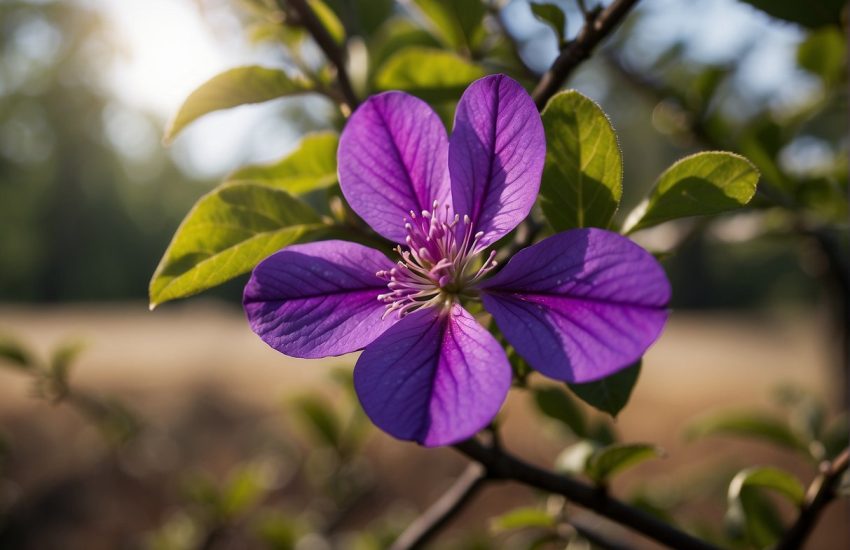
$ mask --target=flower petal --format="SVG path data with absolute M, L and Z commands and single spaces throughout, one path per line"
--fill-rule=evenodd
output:
M 517 82 L 504 75 L 494 75 L 480 79 L 469 86 L 458 104 L 449 149 L 449 167 L 455 213 L 469 215 L 476 231 L 483 231 L 484 235 L 478 244 L 482 247 L 494 242 L 517 226 L 530 212 L 538 193 L 546 152 L 545 135 L 540 116 L 531 97 Z
M 509 390 L 512 375 L 505 353 L 493 336 L 459 305 L 454 305 L 449 312 L 435 308 L 425 308 L 408 315 L 368 346 L 359 359 L 354 370 L 354 385 L 365 412 L 378 427 L 397 438 L 416 441 L 427 446 L 446 445 L 469 438 L 485 426 L 495 417 Z
M 484 306 L 492 314 L 505 337 L 533 368 L 552 378 L 581 383 L 606 377 L 636 361 L 659 336 L 668 315 L 666 307 L 670 298 L 670 285 L 662 268 L 650 254 L 628 239 L 604 230 L 591 228 L 573 230 L 557 234 L 521 251 L 495 276 L 481 285 Z
M 341 135 L 338 153 L 338 168 L 341 190 L 351 208 L 381 235 L 398 243 L 405 243 L 404 219 L 410 217 L 409 211 L 431 210 L 435 200 L 444 205 L 451 204 L 451 193 L 447 168 L 448 141 L 445 128 L 436 113 L 422 100 L 402 92 L 385 92 L 371 97 L 362 104 L 349 119 Z
M 244 290 L 243 305 L 251 327 L 267 344 L 286 355 L 302 358 L 315 358 L 339 355 L 362 349 L 397 321 L 393 315 L 381 318 L 386 307 L 376 297 L 387 290 L 386 283 L 375 275 L 377 271 L 390 269 L 395 265 L 381 253 L 359 244 L 333 240 L 289 246 L 267 258 L 255 268 Z

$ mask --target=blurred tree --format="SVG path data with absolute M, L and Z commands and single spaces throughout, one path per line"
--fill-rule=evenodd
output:
M 0 271 L 0 297 L 1 301 L 110 299 L 144 296 L 148 274 L 180 216 L 199 189 L 180 184 L 185 180 L 159 146 L 157 124 L 149 117 L 113 102 L 102 84 L 104 70 L 118 50 L 97 13 L 76 3 L 7 1 L 0 4 L 0 236 L 0 255 L 3 267 Z

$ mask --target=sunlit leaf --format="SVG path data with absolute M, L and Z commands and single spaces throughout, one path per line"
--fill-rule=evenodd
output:
M 345 40 L 345 28 L 337 15 L 326 3 L 321 0 L 307 0 L 309 5 L 335 42 L 342 44 Z
M 798 506 L 802 504 L 805 496 L 805 490 L 801 482 L 788 472 L 772 467 L 752 467 L 741 471 L 733 478 L 729 488 L 729 499 L 736 498 L 745 487 L 759 487 L 772 490 L 786 497 L 794 504 Z
M 575 401 L 563 390 L 557 387 L 552 386 L 535 388 L 533 394 L 538 409 L 545 415 L 553 419 L 558 421 L 574 434 L 579 437 L 586 437 L 586 429 L 584 416 L 581 410 Z
M 549 101 L 542 114 L 547 144 L 546 161 L 541 186 L 541 206 L 548 221 L 556 231 L 592 226 L 607 228 L 618 206 L 622 193 L 622 160 L 616 135 L 608 119 L 599 106 L 576 91 L 568 91 L 557 94 Z
M 773 467 L 752 467 L 739 472 L 730 483 L 727 498 L 728 502 L 727 523 L 737 538 L 745 538 L 752 544 L 760 548 L 765 548 L 775 543 L 781 535 L 784 529 L 782 522 L 775 505 L 762 494 L 761 490 L 768 489 L 788 498 L 794 505 L 799 506 L 803 503 L 805 492 L 803 485 L 791 474 Z
M 484 35 L 482 22 L 487 9 L 481 0 L 414 0 L 414 2 L 429 20 L 438 36 L 443 40 L 446 45 L 460 52 L 475 52 Z
M 401 50 L 387 60 L 381 68 L 375 78 L 376 86 L 381 90 L 402 90 L 408 92 L 429 102 L 457 101 L 470 83 L 486 74 L 484 69 L 450 52 L 420 47 L 412 47 Z
M 806 451 L 807 446 L 790 428 L 787 423 L 775 417 L 760 412 L 750 411 L 742 411 L 740 412 L 726 412 L 708 415 L 696 420 L 687 428 L 686 435 L 691 439 L 700 438 L 711 435 L 731 435 L 764 440 L 784 448 Z
M 744 488 L 735 500 L 730 500 L 726 516 L 727 528 L 734 539 L 744 540 L 756 548 L 768 548 L 777 542 L 784 531 L 784 526 L 778 510 L 774 503 L 756 488 Z
M 615 444 L 599 449 L 592 454 L 587 461 L 586 472 L 589 477 L 598 483 L 606 480 L 616 473 L 650 459 L 662 456 L 663 452 L 657 447 L 653 445 L 638 443 L 630 443 L 626 444 Z
M 576 475 L 586 474 L 588 462 L 600 446 L 589 440 L 582 440 L 569 446 L 559 453 L 555 460 L 554 467 L 557 472 Z
M 687 157 L 676 162 L 659 177 L 648 198 L 629 215 L 624 227 L 624 232 L 632 232 L 667 221 L 685 217 L 717 214 L 739 208 L 747 204 L 753 197 L 760 174 L 753 164 L 743 157 L 727 152 L 704 152 Z
M 581 384 L 568 384 L 569 388 L 580 398 L 593 407 L 614 417 L 625 407 L 637 382 L 641 367 L 641 360 L 637 363 L 612 375 L 597 381 Z
M 566 17 L 562 9 L 556 4 L 547 2 L 543 3 L 531 2 L 530 7 L 532 12 L 536 18 L 550 26 L 556 33 L 559 45 L 565 43 Z
M 293 194 L 302 194 L 333 185 L 337 182 L 337 169 L 336 156 L 338 141 L 337 133 L 323 132 L 305 136 L 295 150 L 277 162 L 266 165 L 254 165 L 241 168 L 228 177 L 232 180 L 248 180 L 278 188 Z
M 415 24 L 408 19 L 400 17 L 395 17 L 386 21 L 371 41 L 369 50 L 370 60 L 370 67 L 374 73 L 394 54 L 410 47 L 439 48 L 439 43 L 435 37 L 426 30 Z
M 258 103 L 282 97 L 311 92 L 309 84 L 289 77 L 283 70 L 254 66 L 247 66 L 231 69 L 216 76 L 206 82 L 188 96 L 165 132 L 165 140 L 170 141 L 189 124 L 202 116 L 214 111 L 235 107 L 240 105 Z
M 192 295 L 220 284 L 250 270 L 265 257 L 302 237 L 311 230 L 323 227 L 317 214 L 305 204 L 284 191 L 257 182 L 233 182 L 221 186 L 200 199 L 188 214 L 176 232 L 153 277 L 149 288 L 151 307 L 167 301 Z
M 538 508 L 524 507 L 512 510 L 491 520 L 491 530 L 497 533 L 522 529 L 535 528 L 551 528 L 555 527 L 556 523 L 555 519 L 543 510 Z

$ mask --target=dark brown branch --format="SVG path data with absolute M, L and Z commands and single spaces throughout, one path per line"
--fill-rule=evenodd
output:
M 556 93 L 578 65 L 589 57 L 601 40 L 611 33 L 639 0 L 616 0 L 602 11 L 588 11 L 586 22 L 575 39 L 570 42 L 561 50 L 560 54 L 551 67 L 543 76 L 531 95 L 540 111 L 551 97 Z
M 527 463 L 499 449 L 486 446 L 473 438 L 454 446 L 457 450 L 486 467 L 487 478 L 514 481 L 551 493 L 563 495 L 572 502 L 595 512 L 658 542 L 678 550 L 718 550 L 715 546 L 694 537 L 674 527 L 639 509 L 622 502 L 611 496 L 604 489 L 570 477 L 562 476 Z
M 278 4 L 288 4 L 298 17 L 299 23 L 307 30 L 336 70 L 339 86 L 346 103 L 352 111 L 359 105 L 359 101 L 354 91 L 346 68 L 345 55 L 306 0 L 278 0 Z
M 850 462 L 850 449 L 845 449 L 833 462 L 826 462 L 822 469 L 821 473 L 812 483 L 809 488 L 806 501 L 802 508 L 796 521 L 785 534 L 774 550 L 793 550 L 801 548 L 815 526 L 822 512 L 826 507 L 836 496 L 836 489 Z
M 482 485 L 486 478 L 486 473 L 483 467 L 477 463 L 471 463 L 455 482 L 428 510 L 416 519 L 399 537 L 390 548 L 390 550 L 411 550 L 420 547 L 443 527 L 470 499 Z

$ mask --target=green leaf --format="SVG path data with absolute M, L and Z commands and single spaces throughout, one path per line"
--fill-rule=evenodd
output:
M 809 0 L 805 1 L 795 0 L 742 0 L 745 2 L 763 11 L 772 17 L 796 23 L 809 28 L 817 28 L 827 25 L 841 26 L 841 14 L 845 4 L 845 0 Z
M 533 528 L 554 528 L 556 524 L 555 519 L 541 509 L 529 507 L 524 507 L 512 510 L 491 520 L 491 530 L 497 533 L 522 529 Z
M 794 504 L 798 506 L 802 505 L 805 497 L 805 489 L 799 480 L 788 472 L 772 467 L 752 467 L 741 471 L 734 477 L 729 487 L 729 499 L 737 498 L 741 491 L 748 487 L 759 487 L 773 490 L 786 497 Z
M 727 526 L 735 539 L 744 539 L 757 548 L 768 548 L 777 542 L 784 531 L 784 527 L 779 513 L 775 505 L 763 494 L 757 488 L 744 488 L 734 500 L 729 500 L 726 518 Z
M 840 81 L 846 69 L 846 44 L 845 37 L 839 28 L 827 27 L 813 32 L 799 45 L 797 53 L 797 63 L 803 69 L 820 77 L 826 83 L 831 84 Z
M 21 343 L 8 336 L 0 336 L 0 364 L 4 364 L 13 368 L 21 370 L 30 370 L 34 365 L 31 354 Z
M 305 395 L 298 398 L 294 404 L 298 417 L 304 425 L 320 443 L 338 449 L 341 439 L 341 428 L 339 420 L 330 404 L 324 400 L 314 395 Z
M 586 470 L 587 475 L 596 482 L 600 483 L 610 478 L 613 474 L 652 458 L 663 456 L 661 449 L 653 445 L 638 443 L 614 444 L 597 450 L 588 458 Z
M 648 198 L 629 215 L 622 232 L 628 233 L 678 218 L 703 215 L 713 215 L 739 208 L 747 204 L 753 197 L 760 174 L 751 162 L 736 154 L 725 152 L 703 152 L 681 159 L 661 174 Z
M 152 308 L 167 301 L 192 295 L 220 284 L 250 270 L 265 257 L 305 236 L 308 231 L 321 228 L 321 221 L 317 214 L 305 204 L 284 191 L 259 183 L 246 181 L 226 183 L 199 199 L 177 230 L 152 279 L 149 291 Z
M 727 412 L 705 416 L 693 422 L 686 430 L 686 436 L 690 439 L 700 438 L 711 435 L 730 435 L 754 438 L 764 440 L 784 448 L 807 451 L 807 446 L 791 429 L 786 423 L 779 419 L 759 412 L 747 411 Z
M 541 186 L 541 206 L 548 221 L 557 232 L 573 228 L 593 226 L 607 228 L 618 206 L 622 193 L 622 163 L 619 145 L 614 130 L 605 114 L 597 104 L 575 91 L 568 91 L 557 94 L 549 101 L 542 114 L 547 143 L 546 159 Z
M 637 363 L 612 375 L 597 381 L 583 384 L 568 384 L 569 388 L 580 398 L 593 407 L 614 417 L 625 407 L 638 380 L 642 362 L 638 361 Z
M 335 42 L 338 44 L 344 43 L 346 34 L 344 26 L 333 10 L 321 0 L 307 0 L 309 5 Z
M 539 20 L 545 23 L 553 29 L 557 36 L 559 46 L 565 43 L 566 17 L 563 11 L 558 5 L 551 3 L 530 3 L 532 14 Z
M 331 132 L 321 132 L 304 137 L 295 150 L 280 160 L 272 164 L 247 166 L 238 170 L 229 176 L 229 180 L 249 180 L 283 190 L 293 194 L 304 194 L 315 190 L 329 187 L 337 183 L 337 168 L 336 157 L 338 142 L 338 134 Z
M 470 83 L 486 74 L 484 69 L 450 52 L 422 47 L 412 47 L 401 50 L 387 60 L 379 70 L 375 80 L 378 90 L 404 90 L 430 103 L 435 103 L 458 100 L 465 89 Z
M 439 48 L 440 44 L 432 34 L 413 23 L 408 19 L 400 17 L 394 17 L 385 22 L 370 43 L 369 51 L 370 59 L 370 68 L 375 72 L 394 54 L 410 47 Z
M 214 111 L 230 108 L 245 104 L 259 103 L 282 97 L 311 92 L 310 84 L 290 78 L 283 70 L 254 66 L 246 66 L 232 69 L 217 75 L 192 92 L 182 105 L 167 129 L 165 135 L 165 141 L 170 142 L 189 124 L 202 116 Z
M 559 388 L 551 386 L 533 389 L 534 398 L 538 409 L 545 415 L 560 422 L 575 435 L 582 438 L 586 437 L 587 433 L 584 416 L 581 410 L 576 403 L 566 392 Z
M 487 9 L 481 0 L 414 0 L 414 2 L 432 24 L 433 29 L 446 45 L 462 53 L 471 53 L 476 51 L 485 34 L 482 24 Z

